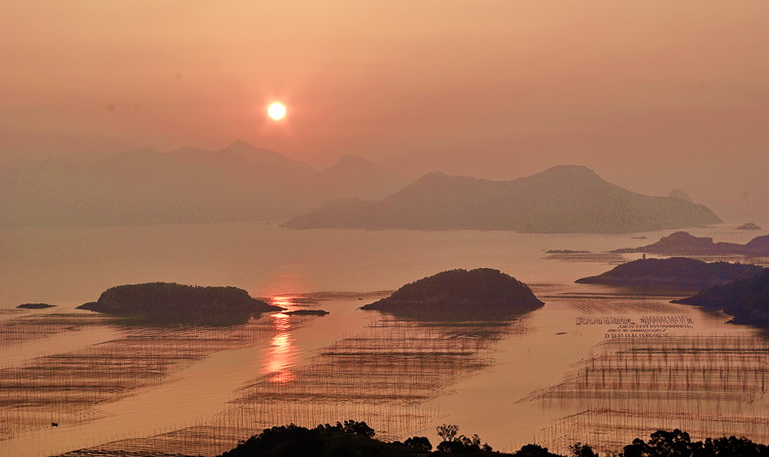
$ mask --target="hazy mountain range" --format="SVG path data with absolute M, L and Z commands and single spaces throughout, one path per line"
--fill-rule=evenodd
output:
M 352 199 L 332 201 L 311 212 L 287 221 L 284 226 L 297 229 L 318 228 L 399 229 L 435 230 L 458 229 L 502 230 L 544 233 L 622 233 L 707 225 L 722 222 L 713 212 L 704 206 L 674 196 L 653 197 L 631 192 L 604 180 L 591 170 L 582 166 L 564 165 L 554 167 L 538 174 L 509 181 L 495 181 L 434 173 L 429 174 L 390 196 L 375 202 Z
M 631 192 L 605 181 L 584 166 L 557 166 L 539 174 L 510 181 L 498 181 L 431 173 L 408 185 L 405 179 L 385 171 L 357 156 L 346 156 L 326 169 L 318 170 L 273 151 L 261 149 L 239 141 L 217 151 L 187 148 L 164 153 L 146 149 L 114 155 L 82 154 L 56 160 L 21 163 L 0 170 L 0 227 L 110 225 L 236 221 L 287 220 L 286 228 L 336 228 L 445 230 L 450 229 L 486 229 L 552 233 L 565 232 L 599 233 L 628 232 L 706 225 L 721 222 L 711 210 L 676 196 L 652 197 Z
M 273 151 L 258 148 L 238 141 L 219 151 L 185 148 L 165 153 L 145 149 L 109 156 L 97 154 L 82 154 L 62 159 L 23 163 L 0 170 L 0 226 L 116 225 L 285 219 L 317 206 L 326 200 L 341 197 L 380 198 L 397 190 L 408 182 L 404 178 L 388 173 L 359 157 L 347 155 L 330 167 L 320 171 Z

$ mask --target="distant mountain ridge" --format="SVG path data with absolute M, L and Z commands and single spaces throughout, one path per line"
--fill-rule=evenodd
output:
M 704 206 L 673 197 L 651 197 L 629 191 L 606 181 L 585 166 L 563 165 L 551 168 L 541 173 L 508 181 L 496 181 L 435 173 L 428 174 L 397 192 L 379 201 L 369 202 L 348 199 L 328 202 L 316 210 L 289 220 L 283 226 L 298 229 L 325 228 L 445 230 L 468 229 L 491 230 L 507 230 L 543 233 L 623 233 L 707 225 L 722 222 L 713 212 Z
M 0 227 L 29 226 L 131 225 L 138 224 L 212 222 L 284 219 L 309 210 L 329 199 L 342 197 L 379 198 L 395 191 L 406 183 L 403 179 L 380 169 L 363 158 L 348 156 L 326 170 L 318 171 L 308 165 L 267 149 L 260 149 L 239 140 L 222 149 L 215 151 L 193 148 L 181 148 L 164 154 L 148 148 L 114 155 L 84 154 L 76 157 L 25 163 L 0 170 Z

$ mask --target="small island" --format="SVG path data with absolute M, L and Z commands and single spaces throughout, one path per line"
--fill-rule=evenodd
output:
M 665 259 L 641 259 L 623 264 L 599 275 L 577 279 L 575 283 L 590 284 L 599 284 L 635 288 L 654 288 L 664 291 L 696 292 L 707 286 L 727 283 L 738 280 L 752 278 L 766 271 L 763 267 L 752 265 L 723 262 L 724 261 L 710 263 L 688 258 L 673 257 Z
M 52 308 L 56 306 L 57 305 L 53 305 L 45 303 L 24 303 L 26 304 L 21 304 L 16 307 L 19 309 L 43 309 Z
M 250 297 L 246 291 L 235 287 L 203 287 L 171 283 L 155 282 L 112 287 L 101 294 L 97 301 L 83 304 L 77 308 L 108 314 L 135 317 L 162 322 L 238 323 L 245 323 L 252 315 L 267 312 L 280 311 L 284 309 Z
M 300 316 L 304 315 L 313 316 L 324 316 L 330 313 L 324 310 L 316 309 L 300 309 L 302 310 L 286 311 L 285 310 L 284 314 L 291 315 L 296 315 Z
M 591 251 L 584 250 L 580 250 L 560 249 L 557 249 L 553 250 L 546 250 L 545 253 L 550 254 L 589 254 L 590 252 Z
M 769 269 L 763 273 L 750 279 L 733 282 L 723 285 L 709 287 L 692 297 L 673 301 L 677 303 L 700 306 L 706 309 L 714 311 L 722 311 L 733 316 L 732 323 L 753 325 L 765 328 L 769 326 Z
M 754 223 L 750 222 L 749 222 L 735 228 L 737 230 L 761 230 L 761 227 Z
M 735 243 L 723 242 L 714 243 L 712 237 L 697 237 L 685 232 L 681 231 L 662 238 L 656 243 L 636 248 L 626 248 L 609 251 L 613 253 L 651 253 L 667 255 L 741 255 L 751 257 L 762 257 L 769 256 L 769 235 L 759 236 L 743 245 Z
M 443 272 L 405 285 L 389 296 L 360 308 L 366 310 L 376 310 L 398 315 L 433 317 L 480 317 L 503 314 L 522 314 L 542 307 L 544 303 L 535 297 L 529 287 L 511 276 L 494 269 L 481 268 L 472 270 L 457 269 Z

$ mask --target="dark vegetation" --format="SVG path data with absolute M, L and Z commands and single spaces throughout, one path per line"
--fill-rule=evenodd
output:
M 313 456 L 322 457 L 389 456 L 414 455 L 413 449 L 405 446 L 399 446 L 372 439 L 375 434 L 374 430 L 367 426 L 365 422 L 346 421 L 343 423 L 319 425 L 313 429 L 309 429 L 293 425 L 273 427 L 240 443 L 237 447 L 222 454 L 221 457 L 292 457 Z
M 17 306 L 17 308 L 22 309 L 45 309 L 55 307 L 55 305 L 53 305 L 45 303 L 24 303 L 26 304 L 21 304 Z
M 528 286 L 514 278 L 497 270 L 485 268 L 470 270 L 459 269 L 442 272 L 405 285 L 391 295 L 361 308 L 365 310 L 377 310 L 399 315 L 424 316 L 434 317 L 444 315 L 462 317 L 483 317 L 500 314 L 521 314 L 541 307 L 544 303 L 536 298 Z
M 722 242 L 714 243 L 712 237 L 696 237 L 686 232 L 676 232 L 666 237 L 663 237 L 656 243 L 636 248 L 624 248 L 610 251 L 616 253 L 654 253 L 668 255 L 740 255 L 756 257 L 769 256 L 769 235 L 757 237 L 744 245 L 734 243 Z
M 714 311 L 722 311 L 733 316 L 732 323 L 755 325 L 762 327 L 769 327 L 769 269 L 754 278 L 733 282 L 728 284 L 705 288 L 695 296 L 675 301 L 675 303 L 680 303 L 699 306 Z
M 462 176 L 450 176 L 440 173 L 431 173 L 393 194 L 379 201 L 369 202 L 358 199 L 340 199 L 328 202 L 317 209 L 287 221 L 283 226 L 295 229 L 330 228 L 436 230 L 506 230 L 537 233 L 625 233 L 699 226 L 722 222 L 713 212 L 704 206 L 673 197 L 652 197 L 632 192 L 605 181 L 591 170 L 583 166 L 563 165 L 554 167 L 538 174 L 509 181 L 493 181 Z
M 765 271 L 763 267 L 751 265 L 722 262 L 707 263 L 703 261 L 686 258 L 674 257 L 665 259 L 643 259 L 625 263 L 597 276 L 582 278 L 575 281 L 576 283 L 613 285 L 634 288 L 654 288 L 658 290 L 671 291 L 675 290 L 696 292 L 707 286 L 725 284 L 733 281 L 755 277 Z
M 528 444 L 512 454 L 496 452 L 487 444 L 482 443 L 477 434 L 470 437 L 458 434 L 458 426 L 444 424 L 435 429 L 441 441 L 434 449 L 428 438 L 416 436 L 401 442 L 386 443 L 374 439 L 375 431 L 365 423 L 350 420 L 334 425 L 319 425 L 312 430 L 294 425 L 272 427 L 240 443 L 237 447 L 224 453 L 219 457 L 309 457 L 420 456 L 459 455 L 471 457 L 511 456 L 520 457 L 567 457 L 549 452 L 548 449 L 536 444 Z M 743 437 L 708 438 L 703 441 L 692 441 L 687 433 L 677 429 L 671 431 L 660 430 L 651 434 L 647 441 L 636 438 L 614 457 L 769 457 L 769 448 Z M 598 457 L 590 445 L 578 442 L 569 447 L 568 457 Z
M 769 449 L 766 445 L 755 443 L 744 437 L 737 438 L 733 436 L 714 439 L 708 438 L 704 441 L 692 441 L 687 433 L 677 429 L 671 431 L 660 430 L 651 434 L 650 439 L 645 442 L 640 439 L 633 440 L 632 444 L 625 446 L 622 455 L 624 457 L 747 457 L 769 456 Z
M 235 287 L 206 287 L 157 282 L 112 287 L 101 294 L 97 301 L 84 304 L 77 308 L 109 314 L 142 318 L 158 322 L 193 322 L 215 324 L 244 323 L 254 314 L 283 310 L 281 308 L 250 297 L 246 291 Z

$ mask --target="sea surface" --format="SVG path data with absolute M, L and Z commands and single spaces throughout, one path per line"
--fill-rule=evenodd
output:
M 599 274 L 639 254 L 612 255 L 606 250 L 650 244 L 674 230 L 621 235 L 531 234 L 491 231 L 421 231 L 289 230 L 263 223 L 4 230 L 0 235 L 0 456 L 47 456 L 88 448 L 74 455 L 132 450 L 214 455 L 268 426 L 294 422 L 306 426 L 349 419 L 366 420 L 384 440 L 423 435 L 437 445 L 436 424 L 459 424 L 461 434 L 477 434 L 496 449 L 512 451 L 532 441 L 562 452 L 574 441 L 588 442 L 605 451 L 662 427 L 686 428 L 696 437 L 727 432 L 769 442 L 769 406 L 764 398 L 769 341 L 755 329 L 727 324 L 728 317 L 669 302 L 674 296 L 573 283 L 578 278 Z M 331 313 L 323 317 L 270 314 L 231 328 L 179 327 L 137 327 L 74 308 L 116 285 L 158 281 L 203 285 L 231 285 L 290 309 L 324 309 Z M 536 311 L 507 321 L 409 321 L 358 308 L 410 282 L 451 268 L 496 268 L 528 284 L 546 306 Z M 742 243 L 766 232 L 732 230 L 738 224 L 730 223 L 688 231 L 695 235 Z M 17 304 L 43 301 L 57 306 L 47 310 L 16 310 Z M 576 250 L 590 253 L 550 255 L 545 250 Z

